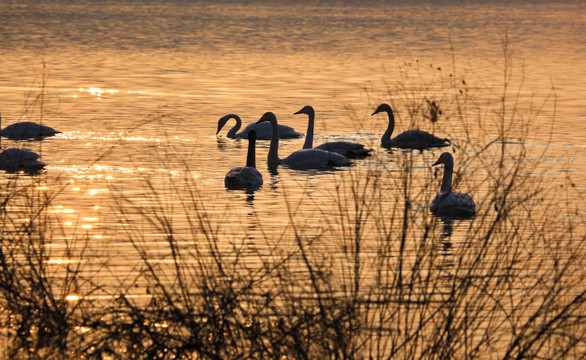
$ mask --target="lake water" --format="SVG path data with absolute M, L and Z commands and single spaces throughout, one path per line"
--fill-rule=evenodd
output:
M 40 121 L 64 133 L 41 142 L 16 142 L 3 138 L 1 146 L 25 146 L 40 153 L 48 164 L 46 173 L 22 182 L 37 181 L 41 192 L 65 187 L 50 206 L 51 221 L 62 227 L 63 238 L 86 235 L 91 238 L 95 261 L 92 266 L 108 263 L 110 269 L 129 269 L 129 259 L 137 259 L 126 226 L 150 248 L 164 251 L 166 245 L 141 214 L 158 207 L 173 215 L 178 232 L 188 237 L 190 211 L 183 208 L 189 195 L 196 193 L 212 215 L 211 222 L 228 242 L 237 239 L 243 230 L 254 238 L 268 231 L 270 238 L 289 223 L 290 206 L 284 198 L 297 205 L 307 233 L 321 227 L 308 221 L 317 207 L 322 215 L 335 211 L 333 184 L 347 182 L 374 168 L 386 168 L 390 176 L 399 175 L 397 156 L 414 156 L 413 170 L 427 181 L 433 173 L 428 169 L 442 151 L 434 150 L 422 154 L 399 152 L 388 154 L 378 143 L 387 123 L 384 115 L 369 116 L 381 101 L 395 105 L 398 133 L 412 125 L 407 114 L 414 99 L 425 105 L 425 98 L 437 101 L 446 112 L 454 105 L 449 90 L 449 79 L 464 80 L 471 92 L 470 105 L 483 119 L 493 117 L 502 87 L 504 62 L 503 39 L 507 37 L 514 73 L 508 95 L 512 100 L 519 94 L 518 117 L 536 126 L 533 133 L 513 126 L 511 133 L 522 132 L 530 157 L 549 162 L 532 174 L 547 182 L 563 184 L 569 174 L 578 194 L 586 191 L 586 105 L 586 68 L 584 31 L 586 3 L 579 1 L 437 1 L 392 2 L 312 1 L 303 2 L 221 1 L 5 1 L 0 4 L 0 110 L 4 126 L 17 121 Z M 375 156 L 348 169 L 315 173 L 279 168 L 278 174 L 270 174 L 265 164 L 268 148 L 266 140 L 257 142 L 257 165 L 264 178 L 264 186 L 253 194 L 225 190 L 223 180 L 227 170 L 245 163 L 247 143 L 215 136 L 218 118 L 229 113 L 239 114 L 245 124 L 256 121 L 265 111 L 274 111 L 280 122 L 305 133 L 307 116 L 292 114 L 309 103 L 316 111 L 315 145 L 333 139 L 354 140 L 375 149 Z M 415 125 L 457 142 L 483 143 L 473 119 L 473 135 L 466 135 L 464 126 L 453 116 L 432 124 L 421 117 Z M 489 190 L 482 175 L 471 175 L 457 186 L 479 198 Z M 281 140 L 279 152 L 283 156 L 302 147 L 304 139 Z M 423 213 L 440 186 L 437 178 L 437 187 L 417 198 Z M 472 164 L 474 171 L 484 174 L 479 161 Z M 585 199 L 578 195 L 571 203 L 581 205 Z M 341 187 L 341 198 L 351 197 L 346 188 Z M 497 134 L 488 124 L 483 131 L 487 134 Z M 125 222 L 117 213 L 128 208 Z M 157 196 L 145 185 L 150 180 Z M 119 276 L 115 270 L 103 277 Z M 4 183 L 15 177 L 4 174 Z

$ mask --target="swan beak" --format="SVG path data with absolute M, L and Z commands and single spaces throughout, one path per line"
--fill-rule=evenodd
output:
M 302 114 L 303 113 L 303 109 L 300 110 L 294 113 L 294 115 L 298 114 Z
M 216 135 L 217 136 L 223 127 L 224 124 L 218 124 Z
M 435 166 L 442 163 L 439 158 L 432 166 Z

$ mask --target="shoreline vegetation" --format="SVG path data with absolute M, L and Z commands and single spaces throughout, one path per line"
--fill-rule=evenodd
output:
M 303 193 L 289 194 L 283 189 L 277 196 L 287 209 L 288 221 L 284 224 L 265 224 L 263 209 L 247 208 L 248 218 L 225 223 L 224 216 L 237 214 L 236 205 L 218 205 L 193 176 L 162 180 L 143 175 L 143 187 L 128 195 L 113 186 L 111 212 L 119 225 L 115 235 L 132 245 L 135 254 L 120 254 L 134 260 L 121 273 L 114 260 L 92 261 L 101 250 L 86 234 L 69 234 L 49 210 L 67 185 L 67 179 L 56 179 L 57 184 L 40 193 L 44 177 L 6 176 L 0 195 L 1 242 L 0 247 L 0 353 L 6 358 L 33 359 L 227 359 L 231 358 L 310 359 L 557 359 L 586 357 L 586 271 L 582 259 L 586 251 L 585 218 L 573 199 L 577 195 L 571 178 L 551 183 L 539 175 L 547 167 L 548 147 L 536 152 L 527 140 L 534 125 L 532 118 L 555 106 L 555 92 L 542 104 L 526 103 L 521 96 L 523 84 L 516 75 L 504 40 L 503 84 L 480 102 L 471 80 L 458 76 L 456 66 L 449 72 L 432 68 L 433 76 L 407 70 L 378 97 L 369 92 L 369 106 L 385 100 L 400 110 L 398 122 L 447 134 L 456 123 L 468 136 L 451 140 L 455 163 L 453 188 L 473 193 L 478 212 L 473 219 L 437 218 L 429 212 L 429 202 L 439 192 L 440 176 L 430 167 L 440 152 L 394 151 L 391 165 L 386 156 L 376 155 L 360 165 L 331 176 L 327 205 L 305 195 L 315 190 L 305 185 Z M 190 173 L 188 165 L 170 152 L 157 155 L 160 162 Z M 50 262 L 54 254 L 71 261 L 55 264 Z

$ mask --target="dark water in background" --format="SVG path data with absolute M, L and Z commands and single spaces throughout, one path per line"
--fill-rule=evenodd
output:
M 498 86 L 503 76 L 502 38 L 507 34 L 516 68 L 524 79 L 522 97 L 534 98 L 538 108 L 554 87 L 557 100 L 555 127 L 548 126 L 553 112 L 550 104 L 534 122 L 540 123 L 539 132 L 529 135 L 529 148 L 540 154 L 548 141 L 552 164 L 542 176 L 561 182 L 569 172 L 579 188 L 586 188 L 586 158 L 584 154 L 586 61 L 583 55 L 586 6 L 583 2 L 524 2 L 428 1 L 397 3 L 371 1 L 360 5 L 345 1 L 283 2 L 147 1 L 3 1 L 0 5 L 0 109 L 4 126 L 17 121 L 38 120 L 42 102 L 43 122 L 64 132 L 59 137 L 25 145 L 41 153 L 48 165 L 46 184 L 72 184 L 55 200 L 55 219 L 76 234 L 85 233 L 94 238 L 112 267 L 125 265 L 134 250 L 119 238 L 120 225 L 109 218 L 112 192 L 132 198 L 134 206 L 147 208 L 153 200 L 140 196 L 144 177 L 154 179 L 169 209 L 181 207 L 181 199 L 166 181 L 170 178 L 196 177 L 198 186 L 218 209 L 218 221 L 227 226 L 244 226 L 252 233 L 262 223 L 251 213 L 253 208 L 270 218 L 273 225 L 287 224 L 287 210 L 280 195 L 286 193 L 293 198 L 311 197 L 318 204 L 328 199 L 332 179 L 344 177 L 348 170 L 316 175 L 284 169 L 271 176 L 264 165 L 268 144 L 258 144 L 257 163 L 266 183 L 252 198 L 241 192 L 227 192 L 222 182 L 226 171 L 245 162 L 246 143 L 215 138 L 216 119 L 227 113 L 238 113 L 246 124 L 257 120 L 264 111 L 274 111 L 281 121 L 305 133 L 306 117 L 292 114 L 308 103 L 317 111 L 315 144 L 334 138 L 354 139 L 376 149 L 379 158 L 358 163 L 357 170 L 389 159 L 378 143 L 387 123 L 384 117 L 369 117 L 380 101 L 390 101 L 385 86 L 396 84 L 408 63 L 422 67 L 423 79 L 450 70 L 454 50 L 458 74 L 479 90 Z M 280 142 L 282 156 L 302 147 L 303 139 Z M 424 154 L 418 168 L 424 172 L 440 153 L 436 151 Z M 166 160 L 164 153 L 183 160 L 186 168 Z M 38 97 L 44 72 L 47 81 L 42 100 Z M 143 220 L 138 216 L 128 220 L 140 229 Z M 460 135 L 456 125 L 447 136 L 457 139 Z M 144 233 L 144 238 L 156 240 L 158 234 Z M 225 215 L 220 210 L 231 206 L 236 209 Z M 472 191 L 473 185 L 462 184 L 462 191 Z M 2 146 L 16 146 L 11 140 L 3 140 Z M 408 128 L 399 121 L 396 132 Z

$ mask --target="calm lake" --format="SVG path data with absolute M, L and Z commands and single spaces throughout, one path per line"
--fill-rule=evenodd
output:
M 43 141 L 18 142 L 2 138 L 2 147 L 26 147 L 41 154 L 47 171 L 35 177 L 20 176 L 19 182 L 34 184 L 40 193 L 60 190 L 47 212 L 56 228 L 51 258 L 60 267 L 60 261 L 83 261 L 91 272 L 107 264 L 108 272 L 100 272 L 103 282 L 114 287 L 97 295 L 107 298 L 134 281 L 131 274 L 140 257 L 128 239 L 137 237 L 153 256 L 166 253 L 165 230 L 154 231 L 148 219 L 159 208 L 170 217 L 181 239 L 189 239 L 192 210 L 184 205 L 194 193 L 209 215 L 209 221 L 228 245 L 241 239 L 270 238 L 276 243 L 247 244 L 256 250 L 274 251 L 282 233 L 293 212 L 309 235 L 323 225 L 310 222 L 316 208 L 321 215 L 336 211 L 338 204 L 332 200 L 352 197 L 347 188 L 334 186 L 368 176 L 370 169 L 384 169 L 389 177 L 400 176 L 402 159 L 411 158 L 415 189 L 421 191 L 412 204 L 424 214 L 432 197 L 439 191 L 440 177 L 435 174 L 434 188 L 423 188 L 434 174 L 430 168 L 443 150 L 389 153 L 380 146 L 380 137 L 388 125 L 385 114 L 370 115 L 382 101 L 393 105 L 397 120 L 395 134 L 416 126 L 452 140 L 457 170 L 465 175 L 457 188 L 479 199 L 490 191 L 482 165 L 497 159 L 471 163 L 469 169 L 461 169 L 457 159 L 472 148 L 459 146 L 464 142 L 482 144 L 499 131 L 487 120 L 480 132 L 475 118 L 468 129 L 454 114 L 452 89 L 463 87 L 470 91 L 469 109 L 480 118 L 489 119 L 497 113 L 506 71 L 513 71 L 506 95 L 517 107 L 517 116 L 532 128 L 510 126 L 511 139 L 522 139 L 530 160 L 540 159 L 531 175 L 540 182 L 564 185 L 570 176 L 574 194 L 586 193 L 586 67 L 584 30 L 586 3 L 582 1 L 317 1 L 88 1 L 3 1 L 0 5 L 0 109 L 3 127 L 18 121 L 40 121 L 64 133 Z M 316 108 L 314 145 L 333 140 L 352 140 L 374 149 L 374 156 L 342 170 L 298 171 L 279 166 L 278 173 L 270 173 L 266 165 L 269 141 L 257 141 L 256 162 L 265 184 L 253 194 L 224 189 L 224 176 L 231 168 L 245 165 L 247 142 L 225 137 L 230 124 L 216 137 L 217 119 L 229 113 L 237 113 L 247 125 L 271 110 L 281 123 L 306 133 L 307 115 L 292 115 L 307 104 Z M 444 110 L 437 123 L 408 115 L 416 102 L 424 105 L 433 100 Z M 65 255 L 62 240 L 87 237 L 92 241 L 83 259 Z M 279 141 L 281 158 L 302 147 L 304 138 Z M 465 230 L 454 229 L 454 244 L 463 241 Z M 15 175 L 1 174 L 0 185 L 14 180 Z M 583 206 L 584 196 L 576 196 L 569 203 Z M 338 251 L 326 245 L 320 247 L 325 253 Z M 510 57 L 505 61 L 503 42 Z M 480 202 L 478 211 L 489 211 Z

